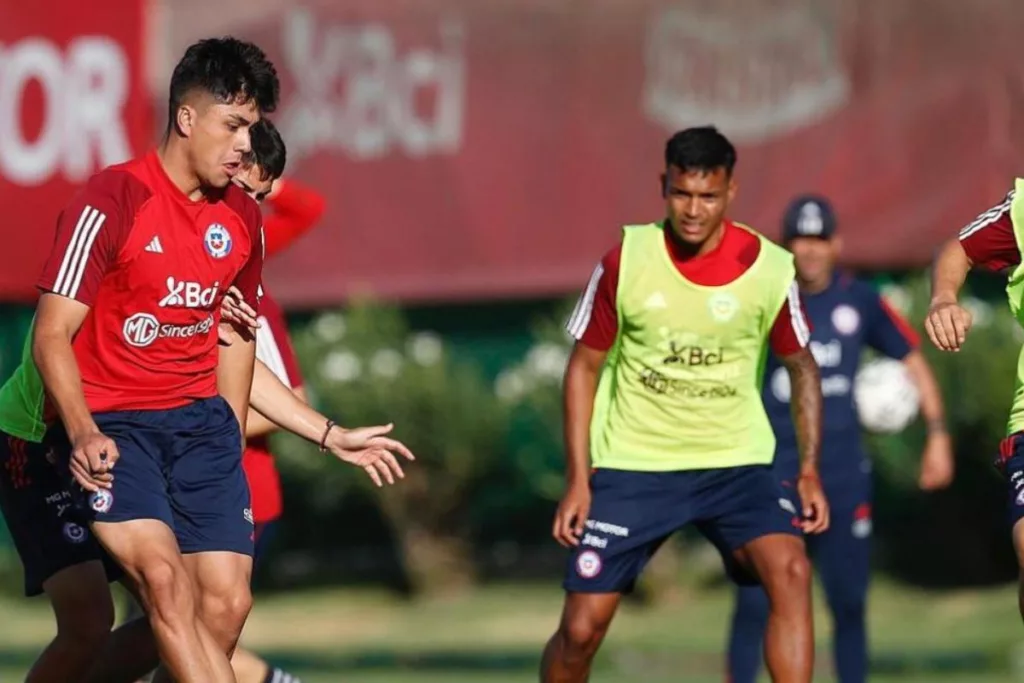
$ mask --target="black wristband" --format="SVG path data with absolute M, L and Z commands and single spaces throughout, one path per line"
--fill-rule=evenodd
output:
M 319 450 L 324 453 L 327 449 L 326 445 L 326 441 L 331 430 L 336 424 L 333 420 L 328 420 L 322 437 L 319 444 Z

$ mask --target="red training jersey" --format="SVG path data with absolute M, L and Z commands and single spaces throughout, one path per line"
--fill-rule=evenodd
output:
M 1011 190 L 1002 201 L 980 215 L 972 222 L 960 230 L 959 235 L 960 242 L 972 263 L 979 268 L 995 272 L 1005 271 L 1016 267 L 1021 261 L 1020 250 L 1017 245 L 1010 215 L 1010 207 L 1016 191 Z
M 257 305 L 263 255 L 259 205 L 233 184 L 203 200 L 191 201 L 166 174 L 155 150 L 141 158 L 108 168 L 93 176 L 59 216 L 54 245 L 37 284 L 41 290 L 86 303 L 91 308 L 72 344 L 80 371 L 86 400 L 91 412 L 170 409 L 217 395 L 218 326 L 222 293 L 235 284 L 247 301 Z
M 264 227 L 266 243 L 265 257 L 269 258 L 289 246 L 319 221 L 325 209 L 325 203 L 323 197 L 313 190 L 291 180 L 281 180 L 279 190 L 272 198 L 268 197 L 265 202 L 272 208 L 272 214 L 266 217 Z
M 284 314 L 277 302 L 264 292 L 259 319 L 261 325 L 257 330 L 257 357 L 287 386 L 298 388 L 304 384 L 295 352 L 290 339 Z M 270 450 L 267 435 L 249 439 L 243 455 L 243 466 L 250 489 L 254 523 L 266 523 L 279 518 L 283 510 L 283 500 L 280 478 L 273 455 Z
M 600 352 L 610 350 L 618 334 L 617 293 L 621 248 L 621 242 L 608 252 L 597 265 L 566 326 L 570 334 L 579 342 Z M 679 273 L 695 284 L 703 286 L 721 286 L 732 282 L 752 266 L 760 253 L 761 243 L 756 235 L 727 221 L 720 244 L 706 254 L 694 257 L 684 254 L 665 229 L 665 245 Z M 809 344 L 811 326 L 803 308 L 795 279 L 790 288 L 787 300 L 778 313 L 770 333 L 770 345 L 773 352 L 780 357 L 791 355 Z

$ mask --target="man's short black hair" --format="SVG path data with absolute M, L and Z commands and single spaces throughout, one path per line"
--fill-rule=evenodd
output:
M 200 90 L 207 92 L 221 103 L 254 101 L 260 112 L 272 112 L 277 107 L 280 86 L 276 70 L 263 51 L 254 44 L 230 37 L 205 39 L 191 45 L 176 66 L 171 77 L 169 92 L 169 126 L 174 124 L 177 109 L 191 91 Z
M 286 146 L 280 133 L 274 124 L 264 116 L 250 128 L 251 150 L 244 158 L 244 162 L 258 164 L 261 171 L 262 180 L 279 179 L 283 174 L 286 163 Z
M 697 171 L 710 172 L 722 167 L 730 177 L 737 161 L 736 150 L 730 141 L 713 126 L 691 127 L 677 133 L 668 140 L 665 150 L 665 167 L 675 166 L 685 172 Z

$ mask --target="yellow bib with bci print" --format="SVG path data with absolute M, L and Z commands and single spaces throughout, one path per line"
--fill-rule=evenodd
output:
M 762 243 L 756 262 L 734 282 L 713 288 L 689 282 L 677 269 L 668 253 L 661 224 L 624 227 L 617 296 L 618 336 L 600 376 L 590 432 L 592 462 L 595 467 L 641 471 L 669 471 L 735 467 L 771 463 L 776 442 L 762 402 L 760 389 L 770 330 L 794 280 L 792 255 L 753 231 Z

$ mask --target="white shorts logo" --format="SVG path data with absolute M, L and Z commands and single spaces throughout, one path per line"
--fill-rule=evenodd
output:
M 114 500 L 113 495 L 108 489 L 101 489 L 89 495 L 88 503 L 90 507 L 94 512 L 102 514 L 108 512 L 111 508 Z
M 217 223 L 213 223 L 208 227 L 204 237 L 204 245 L 209 255 L 216 259 L 222 259 L 230 253 L 232 246 L 232 239 L 229 232 L 225 226 Z
M 88 533 L 85 528 L 72 522 L 68 522 L 64 524 L 63 531 L 63 535 L 70 543 L 77 544 L 81 543 L 85 540 Z
M 796 516 L 797 512 L 795 505 L 788 499 L 783 497 L 778 499 L 778 503 L 781 508 L 785 511 Z
M 153 343 L 158 337 L 160 325 L 159 321 L 152 315 L 144 313 L 137 313 L 126 319 L 123 328 L 123 334 L 126 342 L 132 346 L 139 347 L 145 347 Z
M 579 575 L 585 579 L 591 579 L 597 576 L 600 572 L 602 568 L 602 563 L 600 558 L 596 551 L 588 550 L 583 552 L 577 557 L 576 564 L 576 568 Z

